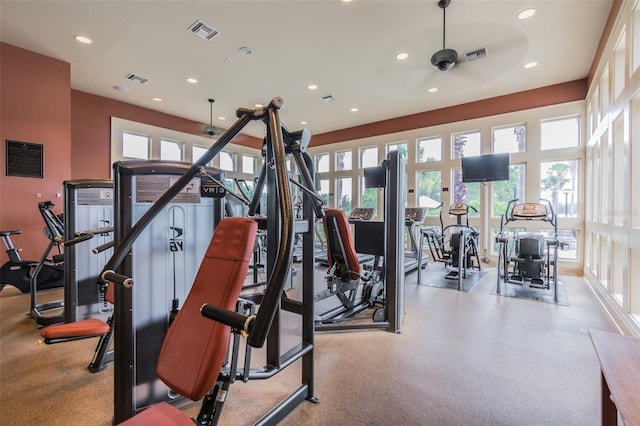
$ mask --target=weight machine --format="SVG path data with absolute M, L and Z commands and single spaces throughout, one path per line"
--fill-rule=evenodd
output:
M 349 225 L 343 212 L 335 209 L 328 209 L 324 221 L 330 264 L 330 268 L 326 275 L 327 289 L 315 296 L 319 299 L 335 294 L 342 303 L 336 309 L 320 315 L 316 318 L 316 330 L 336 330 L 380 328 L 393 333 L 399 333 L 404 315 L 404 267 L 405 263 L 404 232 L 406 215 L 404 206 L 405 182 L 405 160 L 398 151 L 390 151 L 378 172 L 382 170 L 385 184 L 384 221 L 354 220 L 350 222 L 354 225 L 354 238 L 352 239 Z M 367 308 L 373 308 L 372 322 L 362 322 L 348 321 Z M 373 266 L 369 270 L 363 269 L 358 258 L 358 253 L 374 256 Z M 383 263 L 379 266 L 381 258 Z
M 531 288 L 549 290 L 552 282 L 554 302 L 558 302 L 557 279 L 558 240 L 557 219 L 550 201 L 544 200 L 545 204 L 539 203 L 525 203 L 517 204 L 518 199 L 510 201 L 501 220 L 501 229 L 495 240 L 500 244 L 498 260 L 498 268 L 496 293 L 501 294 L 501 282 L 522 286 L 526 284 Z M 551 238 L 547 238 L 540 232 L 520 232 L 510 233 L 506 225 L 518 221 L 540 221 L 550 224 L 553 228 L 553 234 Z
M 276 424 L 304 400 L 318 401 L 314 395 L 313 370 L 314 338 L 313 261 L 313 216 L 322 217 L 322 204 L 314 194 L 312 176 L 313 163 L 306 150 L 310 137 L 309 131 L 290 132 L 280 123 L 278 111 L 283 105 L 282 99 L 276 97 L 266 107 L 253 110 L 237 109 L 238 120 L 192 165 L 165 190 L 136 221 L 125 224 L 119 207 L 129 195 L 119 191 L 119 178 L 116 173 L 116 237 L 114 254 L 107 263 L 101 276 L 101 281 L 112 280 L 116 283 L 131 278 L 137 283 L 136 278 L 127 274 L 133 271 L 129 253 L 135 242 L 158 214 L 196 177 L 208 179 L 205 167 L 250 121 L 263 121 L 267 127 L 265 142 L 265 158 L 248 215 L 255 213 L 263 185 L 267 184 L 267 218 L 258 222 L 265 224 L 267 237 L 267 268 L 269 278 L 264 292 L 251 298 L 259 307 L 256 314 L 232 311 L 226 303 L 218 305 L 217 298 L 202 308 L 203 314 L 217 322 L 213 328 L 222 331 L 192 343 L 200 349 L 205 346 L 211 348 L 217 357 L 225 357 L 229 342 L 224 330 L 232 329 L 235 335 L 245 334 L 247 347 L 261 347 L 266 344 L 266 363 L 260 368 L 226 368 L 216 371 L 218 366 L 210 364 L 200 386 L 211 387 L 217 379 L 223 383 L 222 388 L 214 387 L 210 398 L 204 400 L 214 406 L 205 408 L 207 425 L 216 422 L 230 383 L 237 378 L 244 380 L 268 379 L 300 359 L 302 366 L 300 386 L 290 394 L 260 420 L 258 424 Z M 115 310 L 114 421 L 119 423 L 157 402 L 162 402 L 149 415 L 158 410 L 171 412 L 171 418 L 185 422 L 185 415 L 162 401 L 180 402 L 173 391 L 160 400 L 135 400 L 148 387 L 136 388 L 134 373 L 136 360 L 133 356 L 136 336 L 132 316 L 132 289 L 118 284 L 115 288 Z M 303 234 L 302 301 L 295 301 L 286 297 L 283 290 L 290 280 L 293 249 L 294 231 Z M 302 222 L 294 223 L 290 182 L 285 162 L 286 154 L 293 155 L 304 183 L 305 193 Z M 285 352 L 281 350 L 280 309 L 302 315 L 301 342 Z M 189 398 L 198 396 L 177 387 L 178 392 Z M 152 354 L 146 356 L 152 367 L 157 367 Z M 237 360 L 238 350 L 235 345 L 231 357 Z M 178 310 L 177 321 L 185 310 Z M 164 376 L 157 369 L 158 376 Z

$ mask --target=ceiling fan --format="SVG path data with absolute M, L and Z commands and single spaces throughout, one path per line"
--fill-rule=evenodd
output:
M 447 71 L 455 64 L 458 59 L 458 54 L 456 50 L 446 48 L 446 9 L 450 4 L 452 0 L 439 0 L 437 4 L 443 11 L 443 48 L 432 55 L 431 59 L 431 63 L 441 71 Z

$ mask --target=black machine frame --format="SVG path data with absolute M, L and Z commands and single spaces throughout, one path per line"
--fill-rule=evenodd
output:
M 405 216 L 405 170 L 406 166 L 404 157 L 396 149 L 389 152 L 381 167 L 385 174 L 384 222 L 366 221 L 354 221 L 355 251 L 361 254 L 374 255 L 374 272 L 382 281 L 382 287 L 378 283 L 359 280 L 355 282 L 345 283 L 345 289 L 362 285 L 365 292 L 356 304 L 346 302 L 334 312 L 321 317 L 316 323 L 316 331 L 328 331 L 374 329 L 381 329 L 394 333 L 400 333 L 404 312 L 405 252 L 404 248 Z M 371 321 L 345 321 L 369 307 L 374 308 Z M 336 250 L 341 252 L 340 245 L 346 243 L 338 237 Z M 380 256 L 383 260 L 382 271 L 376 271 Z M 334 285 L 333 278 L 328 277 L 328 287 Z M 327 234 L 327 244 L 331 237 Z M 366 294 L 370 290 L 374 294 Z M 379 295 L 380 290 L 383 294 Z
M 247 333 L 247 344 L 252 347 L 262 347 L 266 342 L 266 362 L 264 367 L 249 373 L 249 379 L 262 379 L 271 377 L 298 360 L 302 360 L 301 385 L 256 423 L 259 424 L 276 424 L 304 400 L 319 401 L 314 393 L 314 311 L 313 288 L 313 214 L 322 217 L 321 203 L 313 191 L 313 162 L 305 150 L 311 136 L 307 130 L 291 133 L 280 123 L 279 110 L 284 104 L 282 98 L 274 97 L 267 107 L 255 109 L 237 109 L 238 120 L 171 186 L 135 224 L 123 227 L 121 213 L 116 209 L 115 251 L 102 272 L 102 281 L 111 280 L 117 283 L 132 283 L 126 273 L 128 269 L 128 254 L 135 240 L 158 213 L 196 176 L 204 176 L 204 167 L 252 120 L 266 123 L 265 158 L 255 193 L 260 195 L 263 184 L 267 185 L 267 204 L 270 214 L 266 217 L 267 249 L 267 269 L 270 273 L 265 291 L 254 298 L 259 300 L 260 308 L 256 315 L 245 315 L 208 305 L 203 315 Z M 115 321 L 118 325 L 115 330 L 114 388 L 114 422 L 119 423 L 135 414 L 132 404 L 131 355 L 133 344 L 130 328 L 130 288 L 119 284 L 115 289 Z M 303 256 L 303 278 L 302 301 L 294 301 L 285 297 L 284 288 L 290 278 L 293 249 L 294 232 L 303 233 L 303 249 L 308 255 Z M 303 213 L 304 221 L 294 223 L 290 182 L 285 163 L 286 154 L 293 155 L 305 185 L 300 185 L 309 196 L 304 199 Z M 302 315 L 301 343 L 283 353 L 281 349 L 281 308 Z M 249 208 L 249 216 L 255 212 L 259 201 L 255 196 Z M 116 193 L 116 207 L 119 198 L 126 195 Z

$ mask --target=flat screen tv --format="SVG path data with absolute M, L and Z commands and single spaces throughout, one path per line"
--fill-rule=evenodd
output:
M 381 166 L 375 166 L 373 167 L 367 167 L 363 169 L 364 173 L 364 180 L 365 188 L 371 188 L 386 187 L 386 174 L 385 169 Z
M 485 182 L 509 180 L 509 153 L 502 153 L 500 154 L 493 154 L 462 158 L 462 175 L 464 183 L 477 182 Z

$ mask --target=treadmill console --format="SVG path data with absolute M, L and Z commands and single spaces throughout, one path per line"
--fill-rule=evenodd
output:
M 360 221 L 364 220 L 368 221 L 372 220 L 375 213 L 375 208 L 365 208 L 361 207 L 359 208 L 354 208 L 348 218 L 349 221 Z
M 406 207 L 405 210 L 405 217 L 406 221 L 410 221 L 414 223 L 421 223 L 423 222 L 427 212 L 427 208 L 421 207 Z

